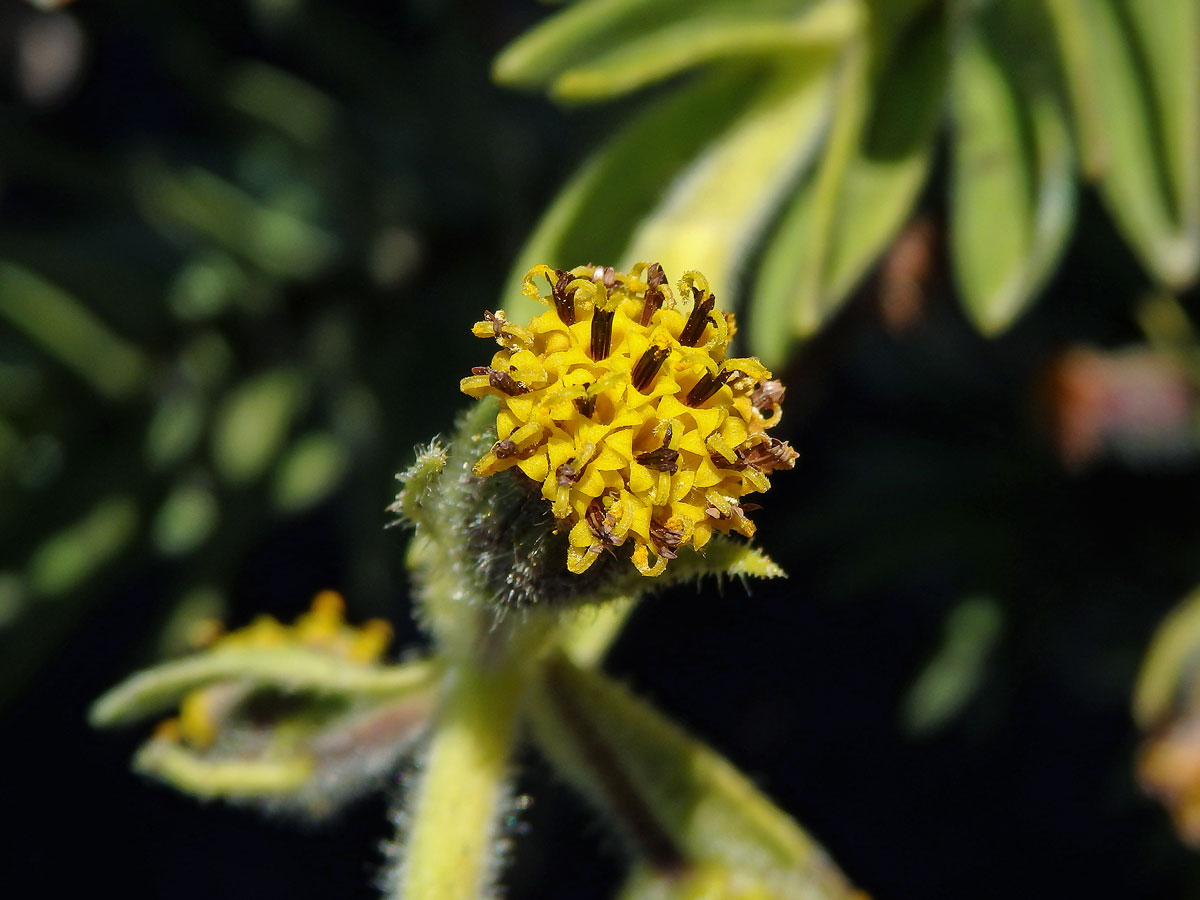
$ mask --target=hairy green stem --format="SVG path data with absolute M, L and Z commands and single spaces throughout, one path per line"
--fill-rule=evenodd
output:
M 497 669 L 487 669 L 463 660 L 450 668 L 446 676 L 442 706 L 410 811 L 412 824 L 402 856 L 402 869 L 390 886 L 389 897 L 407 900 L 473 900 L 487 895 L 495 874 L 497 829 L 506 801 L 506 778 L 515 727 L 525 685 L 527 667 L 513 663 Z

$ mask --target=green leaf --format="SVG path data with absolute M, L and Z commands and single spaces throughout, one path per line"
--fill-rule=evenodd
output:
M 146 217 L 175 236 L 181 225 L 205 242 L 214 244 L 251 263 L 269 275 L 281 279 L 313 278 L 334 258 L 338 245 L 332 234 L 285 209 L 264 203 L 240 187 L 206 170 L 194 167 L 177 172 L 151 167 L 138 169 L 136 187 L 139 201 Z
M 1175 219 L 1191 243 L 1193 256 L 1200 256 L 1200 3 L 1195 0 L 1160 0 L 1153 4 L 1124 0 L 1122 8 L 1127 23 L 1140 47 L 1140 64 L 1145 67 L 1152 99 L 1152 111 L 1156 115 L 1167 188 Z M 1197 263 L 1193 261 L 1193 278 Z
M 101 501 L 83 518 L 44 541 L 33 553 L 29 561 L 28 583 L 36 594 L 49 597 L 61 596 L 77 588 L 126 547 L 136 532 L 139 516 L 134 499 L 123 495 L 116 495 Z
M 315 432 L 299 438 L 281 459 L 273 481 L 272 494 L 276 508 L 286 512 L 293 512 L 307 508 L 327 497 L 340 483 L 347 470 L 348 456 L 346 448 L 338 438 L 328 432 Z
M 297 647 L 262 648 L 230 647 L 216 649 L 137 673 L 99 698 L 90 710 L 89 720 L 95 727 L 110 727 L 124 724 L 159 713 L 175 705 L 186 693 L 212 684 L 234 682 L 249 686 L 341 696 L 389 696 L 427 690 L 437 677 L 438 667 L 428 660 L 392 666 L 363 665 L 341 660 L 321 651 Z
M 1195 590 L 1166 617 L 1155 632 L 1143 661 L 1136 685 L 1133 702 L 1134 717 L 1140 729 L 1147 732 L 1174 714 L 1179 697 L 1196 697 L 1195 684 L 1197 651 L 1200 646 L 1200 590 Z
M 227 694 L 211 688 L 200 702 L 220 711 L 216 715 L 217 739 L 209 746 L 197 746 L 172 734 L 173 729 L 167 727 L 142 747 L 134 760 L 135 769 L 200 799 L 217 799 L 318 820 L 329 817 L 363 794 L 380 788 L 399 765 L 432 716 L 435 692 L 431 690 L 392 698 L 373 698 L 352 703 L 289 703 L 278 696 Z M 239 698 L 257 709 L 260 716 L 274 706 L 269 724 L 244 715 Z
M 756 90 L 764 78 L 758 71 L 721 69 L 694 81 L 646 109 L 603 145 L 562 189 L 526 243 L 510 273 L 500 302 L 514 320 L 521 321 L 543 309 L 521 293 L 523 276 L 534 265 L 543 263 L 564 269 L 589 261 L 616 260 L 627 245 L 632 228 L 660 199 L 681 170 L 738 117 L 744 98 Z
M 628 265 L 638 260 L 657 260 L 673 278 L 690 269 L 702 269 L 718 299 L 735 297 L 738 277 L 757 237 L 781 203 L 787 190 L 818 151 L 830 107 L 833 61 L 828 54 L 818 54 L 776 69 L 755 95 L 742 100 L 742 115 L 704 150 L 675 181 L 663 199 L 639 223 L 621 260 Z
M 861 84 L 866 59 L 849 58 L 842 73 L 835 125 L 815 175 L 800 186 L 767 245 L 750 306 L 751 348 L 770 366 L 782 365 L 793 337 L 807 338 L 839 307 L 900 229 L 929 173 L 937 124 L 941 117 L 948 56 L 940 17 L 916 24 L 908 39 L 895 41 L 897 49 L 880 65 L 866 93 Z M 870 111 L 865 120 L 858 118 L 870 96 Z
M 313 775 L 313 761 L 303 757 L 291 757 L 259 759 L 211 759 L 173 742 L 154 740 L 145 745 L 135 757 L 134 766 L 137 770 L 167 783 L 181 791 L 202 799 L 219 798 L 263 798 L 298 791 Z
M 971 699 L 983 682 L 988 658 L 1003 629 L 1003 614 L 996 601 L 985 597 L 973 597 L 962 602 L 947 617 L 943 625 L 942 644 L 914 681 L 905 697 L 902 711 L 904 724 L 908 732 L 916 737 L 933 733 L 956 716 Z
M 208 538 L 217 524 L 220 512 L 217 501 L 211 490 L 200 484 L 182 483 L 175 486 L 165 499 L 152 524 L 151 533 L 154 542 L 160 553 L 169 556 L 177 556 L 191 552 Z
M 14 263 L 0 260 L 0 316 L 22 331 L 43 350 L 82 377 L 101 395 L 112 399 L 127 397 L 142 387 L 149 372 L 148 362 L 136 347 L 111 331 L 78 299 L 29 270 Z
M 1083 144 L 1088 173 L 1098 180 L 1101 194 L 1124 235 L 1149 271 L 1173 289 L 1185 286 L 1194 279 L 1200 260 L 1200 243 L 1198 173 L 1197 99 L 1200 58 L 1195 45 L 1200 38 L 1195 0 L 1173 0 L 1152 4 L 1114 0 L 1053 0 L 1050 6 L 1070 84 L 1078 133 Z
M 1051 49 L 1042 38 L 1045 29 L 1032 27 L 1037 10 L 1026 0 L 1014 0 L 1009 6 L 990 8 L 998 13 L 962 23 L 954 63 L 953 189 L 951 193 L 951 247 L 955 273 L 967 311 L 982 332 L 992 335 L 1008 327 L 1027 305 L 1055 267 L 1069 233 L 1074 211 L 1074 156 L 1049 62 Z
M 781 36 L 791 22 L 800 23 L 813 5 L 843 5 L 843 0 L 821 3 L 810 0 L 585 0 L 550 18 L 509 45 L 494 62 L 493 75 L 500 84 L 531 89 L 553 86 L 562 94 L 564 78 L 570 91 L 571 72 L 576 72 L 580 90 L 591 87 L 590 97 L 610 95 L 637 87 L 699 63 L 739 53 L 776 52 L 778 44 L 764 40 L 763 27 L 772 23 Z M 816 27 L 807 26 L 814 33 L 821 32 L 821 18 L 829 13 L 819 13 Z M 836 29 L 836 13 L 825 27 Z M 622 74 L 621 66 L 632 68 L 634 74 Z M 801 34 L 805 26 L 793 25 Z M 605 73 L 612 83 L 603 82 Z
M 567 69 L 552 83 L 551 92 L 558 100 L 579 102 L 606 99 L 638 89 L 699 65 L 740 56 L 798 55 L 832 50 L 853 36 L 861 24 L 859 9 L 852 0 L 824 0 L 810 4 L 795 4 L 791 10 L 780 9 L 764 15 L 751 10 L 680 20 L 652 33 L 639 32 L 638 37 L 621 41 L 595 58 Z M 804 6 L 803 14 L 797 15 L 798 7 Z
M 230 392 L 216 412 L 212 435 L 212 453 L 217 470 L 229 483 L 241 485 L 256 479 L 277 455 L 304 398 L 304 383 L 299 373 L 277 368 L 244 381 Z
M 628 840 L 647 862 L 661 869 L 691 863 L 714 863 L 759 881 L 776 896 L 829 899 L 855 897 L 856 893 L 818 845 L 726 761 L 599 672 L 582 669 L 560 657 L 549 662 L 531 697 L 530 712 L 534 737 L 551 762 L 571 782 L 623 826 Z
M 706 575 L 766 578 L 786 577 L 785 572 L 760 550 L 737 538 L 717 534 L 712 537 L 701 552 L 681 548 L 678 558 L 672 561 L 663 575 L 658 577 L 655 582 L 680 583 Z

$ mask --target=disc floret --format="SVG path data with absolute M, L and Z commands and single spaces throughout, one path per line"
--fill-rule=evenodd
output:
M 734 315 L 720 311 L 703 275 L 690 270 L 677 285 L 678 302 L 660 265 L 638 263 L 629 274 L 589 265 L 566 271 L 537 265 L 524 277 L 524 294 L 550 307 L 524 328 L 508 321 L 503 312 L 489 313 L 472 329 L 477 336 L 494 339 L 501 347 L 487 367 L 476 367 L 460 386 L 472 397 L 495 396 L 500 402 L 494 446 L 474 465 L 474 474 L 483 478 L 514 467 L 538 484 L 556 519 L 569 529 L 567 564 L 573 574 L 585 572 L 603 551 L 632 543 L 632 561 L 642 575 L 659 575 L 683 545 L 701 550 L 715 531 L 753 535 L 755 530 L 739 498 L 768 489 L 770 472 L 793 466 L 797 453 L 787 444 L 764 433 L 779 421 L 783 387 L 756 358 L 727 358 L 726 352 L 736 329 Z

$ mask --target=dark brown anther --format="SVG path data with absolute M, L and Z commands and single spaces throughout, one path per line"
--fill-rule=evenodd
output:
M 592 277 L 593 281 L 601 283 L 605 286 L 607 292 L 610 293 L 615 285 L 616 281 L 614 268 L 610 266 L 604 267 L 596 266 Z
M 503 439 L 494 444 L 492 451 L 500 459 L 504 459 L 512 457 L 519 453 L 518 445 L 510 439 Z
M 637 462 L 648 468 L 673 474 L 678 470 L 677 462 L 679 457 L 679 451 L 668 448 L 672 437 L 672 427 L 668 424 L 664 437 L 662 446 L 655 450 L 639 454 L 635 457 Z
M 669 527 L 665 524 L 657 521 L 652 521 L 649 527 L 649 535 L 656 554 L 661 557 L 669 560 L 677 558 L 676 551 L 682 543 L 683 531 Z
M 731 519 L 738 521 L 745 519 L 745 513 L 762 509 L 761 505 L 753 503 L 740 504 L 736 499 L 730 501 L 731 512 L 727 515 L 721 512 L 718 508 L 711 504 L 705 510 L 707 516 L 711 518 L 719 520 L 724 519 Z
M 597 395 L 588 394 L 583 397 L 575 399 L 573 402 L 577 410 L 586 418 L 591 418 L 594 413 L 597 399 Z M 591 386 L 585 384 L 585 389 Z
M 592 359 L 597 362 L 606 359 L 610 352 L 613 320 L 615 314 L 615 310 L 603 310 L 596 308 L 593 312 L 593 316 L 591 324 L 591 351 Z
M 556 309 L 560 319 L 565 325 L 569 326 L 575 324 L 574 289 L 568 292 L 567 285 L 576 277 L 569 272 L 562 270 L 555 270 L 558 279 L 552 286 L 552 294 Z
M 766 413 L 772 411 L 783 402 L 785 392 L 785 388 L 779 380 L 773 379 L 759 384 L 752 393 L 750 398 L 752 405 L 762 413 Z
M 642 326 L 648 326 L 654 313 L 664 304 L 665 297 L 661 287 L 666 281 L 666 277 L 660 264 L 656 262 L 650 265 L 647 271 L 647 280 L 648 288 L 644 296 L 644 303 L 639 321 Z
M 741 455 L 741 451 L 735 448 L 734 452 L 736 457 L 735 461 L 731 462 L 719 453 L 713 452 L 709 455 L 710 460 L 717 469 L 724 468 L 739 471 L 747 467 L 747 464 Z
M 685 404 L 696 408 L 712 397 L 738 370 L 731 370 L 727 371 L 722 369 L 717 375 L 707 372 L 700 378 L 685 397 Z
M 560 465 L 556 471 L 556 482 L 558 486 L 563 487 L 572 485 L 578 482 L 582 475 L 582 469 L 576 469 L 573 464 L 576 460 L 571 460 Z
M 495 337 L 501 337 L 503 326 L 505 323 L 504 317 L 486 309 L 483 314 L 486 321 L 490 323 Z
M 631 381 L 636 390 L 643 393 L 648 388 L 665 361 L 669 352 L 667 348 L 650 346 L 643 354 L 631 371 Z
M 715 306 L 715 297 L 710 294 L 706 297 L 698 288 L 693 288 L 694 302 L 693 309 L 679 337 L 680 344 L 687 346 L 694 346 L 698 343 L 711 319 L 710 314 Z
M 734 450 L 743 466 L 750 466 L 761 472 L 767 473 L 778 470 L 793 468 L 799 454 L 786 442 L 770 437 L 767 441 L 755 445 L 744 451 L 740 448 Z
M 473 375 L 487 375 L 491 386 L 511 396 L 515 396 L 529 392 L 530 388 L 522 383 L 516 380 L 510 374 L 488 367 L 478 366 L 471 369 Z
M 599 500 L 594 500 L 588 508 L 585 517 L 589 527 L 600 542 L 608 546 L 617 546 L 618 542 L 612 530 L 616 520 L 603 507 Z

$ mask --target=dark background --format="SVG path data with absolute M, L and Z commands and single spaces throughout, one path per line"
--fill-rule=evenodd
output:
M 145 733 L 93 734 L 84 718 L 95 696 L 155 656 L 173 604 L 186 584 L 220 582 L 228 622 L 243 623 L 262 610 L 290 619 L 323 587 L 345 590 L 354 620 L 383 613 L 396 624 L 401 646 L 421 639 L 408 621 L 402 532 L 385 530 L 393 473 L 406 465 L 413 445 L 448 429 L 462 403 L 456 380 L 483 357 L 468 327 L 494 300 L 521 241 L 572 169 L 632 104 L 571 111 L 492 87 L 487 72 L 494 53 L 545 13 L 533 2 L 288 3 L 86 2 L 68 8 L 83 43 L 60 89 L 39 95 L 20 74 L 20 42 L 36 12 L 15 0 L 0 0 L 0 254 L 51 278 L 149 356 L 158 380 L 134 401 L 102 400 L 0 319 L 0 358 L 37 373 L 36 401 L 11 414 L 26 432 L 58 435 L 65 460 L 57 477 L 30 486 L 13 476 L 0 492 L 0 570 L 17 570 L 43 539 L 117 484 L 152 509 L 176 476 L 146 473 L 139 449 L 148 419 L 190 337 L 207 328 L 225 336 L 236 378 L 282 365 L 316 372 L 305 422 L 335 420 L 350 387 L 367 391 L 368 426 L 352 441 L 347 474 L 325 498 L 299 512 L 264 514 L 265 488 L 215 488 L 223 515 L 210 541 L 189 557 L 156 554 L 145 534 L 83 586 L 54 602 L 33 599 L 0 635 L 4 672 L 0 806 L 7 816 L 7 881 L 49 897 L 104 891 L 127 897 L 371 897 L 390 798 L 368 800 L 322 829 L 194 801 L 130 774 L 127 763 Z M 876 281 L 784 373 L 790 391 L 782 432 L 803 454 L 796 471 L 778 476 L 758 515 L 761 545 L 791 573 L 786 582 L 670 590 L 645 603 L 612 653 L 610 668 L 727 755 L 826 846 L 855 882 L 877 898 L 1058 896 L 1185 897 L 1200 891 L 1200 868 L 1130 774 L 1137 738 L 1127 708 L 1138 661 L 1156 622 L 1200 577 L 1195 460 L 1098 460 L 1080 473 L 1064 466 L 1044 425 L 1046 367 L 1066 345 L 1120 346 L 1139 339 L 1129 302 L 1146 284 L 1090 195 L 1065 264 L 1036 309 L 1001 340 L 981 339 L 959 314 L 936 256 L 918 323 L 902 331 L 881 325 Z M 262 275 L 260 299 L 196 318 L 164 303 L 180 269 L 221 242 L 148 214 L 141 175 L 157 168 L 203 167 L 262 197 L 293 182 L 315 186 L 303 213 L 337 239 L 333 260 L 302 278 Z M 535 799 L 516 837 L 510 897 L 605 898 L 619 879 L 619 851 L 600 823 L 526 752 L 518 784 Z M 995 645 L 980 650 L 980 683 L 959 711 L 931 733 L 913 737 L 901 713 L 909 686 L 939 649 L 946 614 L 968 596 L 992 597 L 1004 622 Z M 336 108 L 335 125 L 314 142 L 296 145 L 227 104 L 230 73 L 246 58 L 264 61 L 319 89 Z M 393 269 L 378 263 L 382 236 L 403 235 Z M 937 231 L 943 216 L 936 182 L 923 208 Z M 332 333 L 346 345 L 330 364 L 317 339 Z M 187 472 L 207 471 L 202 448 Z

